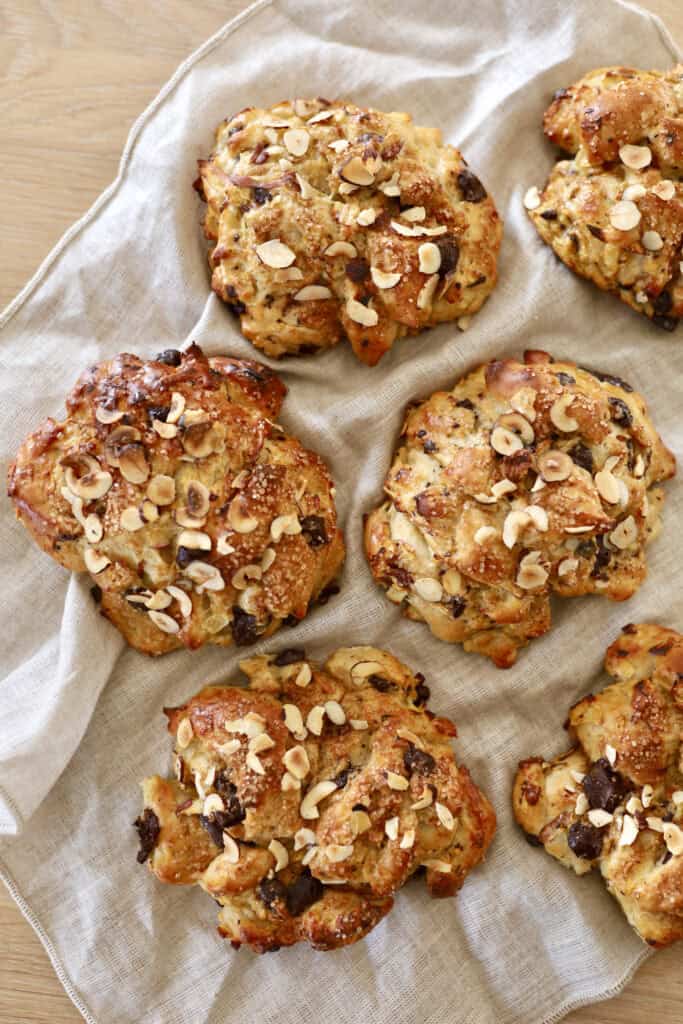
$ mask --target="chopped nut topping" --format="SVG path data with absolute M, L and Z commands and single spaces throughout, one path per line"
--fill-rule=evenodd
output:
M 627 167 L 634 170 L 639 170 L 645 168 L 651 163 L 652 155 L 650 148 L 647 146 L 640 146 L 627 144 L 621 146 L 619 150 L 619 156 L 623 164 Z
M 502 535 L 503 543 L 508 549 L 512 549 L 518 542 L 520 535 L 530 523 L 530 519 L 527 510 L 517 509 L 513 509 L 507 515 L 504 521 Z
M 674 183 L 669 180 L 663 180 L 652 186 L 651 191 L 661 199 L 665 201 L 673 199 L 676 194 L 676 189 Z
M 530 387 L 522 387 L 510 397 L 510 404 L 512 409 L 524 416 L 527 421 L 534 423 L 536 416 L 535 406 L 536 396 L 536 391 Z
M 548 578 L 548 572 L 537 562 L 541 554 L 537 551 L 532 551 L 520 560 L 518 574 L 516 580 L 517 585 L 526 590 L 535 589 L 545 584 Z
M 543 507 L 536 505 L 528 505 L 525 511 L 531 522 L 539 532 L 547 532 L 549 523 L 547 512 Z
M 294 300 L 300 302 L 324 300 L 328 299 L 332 297 L 332 292 L 328 287 L 319 285 L 308 285 L 299 290 L 294 296 Z
M 425 235 L 425 229 L 420 226 L 416 226 L 412 227 L 393 220 L 391 222 L 391 228 L 397 233 L 405 237 L 415 237 Z
M 336 783 L 331 780 L 323 780 L 314 785 L 307 793 L 301 803 L 300 808 L 301 817 L 308 821 L 319 818 L 318 804 L 337 789 Z
M 500 454 L 505 456 L 509 456 L 520 450 L 524 447 L 523 441 L 519 435 L 502 426 L 496 426 L 491 433 L 490 441 L 491 447 Z
M 617 752 L 615 748 L 609 744 L 605 744 L 605 756 L 612 767 L 616 764 L 617 756 Z
M 322 732 L 324 715 L 325 711 L 324 707 L 320 705 L 315 705 L 309 712 L 306 721 L 306 725 L 309 731 L 315 735 L 320 736 Z
M 655 252 L 660 250 L 664 247 L 664 242 L 660 234 L 654 230 L 647 230 L 642 236 L 641 240 L 644 247 L 649 251 Z
M 103 406 L 98 406 L 95 410 L 95 418 L 101 423 L 108 425 L 118 421 L 124 416 L 124 411 L 115 409 L 110 410 Z
M 538 188 L 535 186 L 531 186 L 525 193 L 523 200 L 524 205 L 527 210 L 533 210 L 539 207 L 541 203 L 541 200 Z
M 672 822 L 667 822 L 664 826 L 663 832 L 664 838 L 668 851 L 675 856 L 683 855 L 683 830 L 676 824 Z
M 442 597 L 443 589 L 441 584 L 438 580 L 428 577 L 424 577 L 414 580 L 414 591 L 424 600 L 430 602 L 439 602 Z
M 161 611 L 149 610 L 147 614 L 157 627 L 165 633 L 170 634 L 175 634 L 179 632 L 180 628 L 177 622 L 170 616 Z
M 285 846 L 278 839 L 272 839 L 268 846 L 268 851 L 272 854 L 275 859 L 275 872 L 278 872 L 287 866 L 289 862 L 289 855 Z
M 347 314 L 351 320 L 363 326 L 370 327 L 376 326 L 379 319 L 377 312 L 371 308 L 354 299 L 349 299 L 346 304 L 346 310 Z
M 247 753 L 245 761 L 247 768 L 255 774 L 261 775 L 265 775 L 265 769 L 259 757 L 253 752 L 251 751 Z
M 356 156 L 351 158 L 344 166 L 341 171 L 341 177 L 347 181 L 362 186 L 367 186 L 373 184 L 375 176 L 363 162 L 361 158 Z
M 622 231 L 628 231 L 636 227 L 641 219 L 641 214 L 637 206 L 631 200 L 622 200 L 615 203 L 611 209 L 609 215 L 611 225 L 616 229 Z
M 423 310 L 428 309 L 431 305 L 434 294 L 439 281 L 439 275 L 435 274 L 428 278 L 418 294 L 416 304 L 418 309 Z
M 158 589 L 152 595 L 143 602 L 148 610 L 153 610 L 157 611 L 167 608 L 172 602 L 172 596 L 164 590 Z
M 147 488 L 147 495 L 149 499 L 157 505 L 164 506 L 172 504 L 175 499 L 176 490 L 175 481 L 173 477 L 162 474 L 156 474 L 150 481 Z
M 394 172 L 390 179 L 384 182 L 378 186 L 379 190 L 389 197 L 400 197 L 399 177 L 398 172 Z
M 257 754 L 273 748 L 275 746 L 275 742 L 266 732 L 262 732 L 250 739 L 248 747 L 249 751 Z
M 303 721 L 300 709 L 296 705 L 287 703 L 283 705 L 283 710 L 285 717 L 285 724 L 288 730 L 293 734 L 296 739 L 305 739 L 307 733 Z
M 349 723 L 351 727 L 355 730 L 360 731 L 366 730 L 369 728 L 367 720 L 362 719 L 348 719 Z
M 564 576 L 575 572 L 579 565 L 578 559 L 571 557 L 563 559 L 559 564 L 557 571 L 558 576 Z
M 352 682 L 357 685 L 361 684 L 367 678 L 372 675 L 377 675 L 382 673 L 384 669 L 383 665 L 376 661 L 362 661 L 354 664 L 350 671 Z
M 217 539 L 216 550 L 219 555 L 228 555 L 234 553 L 236 549 L 227 541 L 228 534 L 222 532 Z
M 431 242 L 425 242 L 418 247 L 419 268 L 420 272 L 427 274 L 436 274 L 440 268 L 441 262 L 441 253 L 437 245 Z
M 217 812 L 223 812 L 225 809 L 224 801 L 218 793 L 212 793 L 204 800 L 203 807 L 203 814 L 207 817 Z
M 263 573 L 267 572 L 275 562 L 276 558 L 276 552 L 271 548 L 266 548 L 263 554 L 260 567 L 262 572 Z
M 393 272 L 385 272 L 375 267 L 371 267 L 371 278 L 378 289 L 384 290 L 393 288 L 401 279 L 401 274 Z
M 291 514 L 283 515 L 277 517 L 271 522 L 270 531 L 271 538 L 275 543 L 279 542 L 283 534 L 294 535 L 301 533 L 302 527 L 296 514 L 292 513 Z
M 239 862 L 240 855 L 240 851 L 238 843 L 235 840 L 226 830 L 223 830 L 222 836 L 224 848 L 223 855 L 228 863 L 235 864 Z
M 553 424 L 561 431 L 569 433 L 578 429 L 578 421 L 567 415 L 568 408 L 573 404 L 575 397 L 572 393 L 565 392 L 555 401 L 550 410 L 550 418 Z
M 558 450 L 550 449 L 538 457 L 537 463 L 539 472 L 545 482 L 555 482 L 565 480 L 571 475 L 573 468 L 573 462 L 569 455 L 564 452 Z
M 391 841 L 395 841 L 398 837 L 399 817 L 396 816 L 389 819 L 385 822 L 385 833 Z
M 288 772 L 285 772 L 282 777 L 281 782 L 281 791 L 285 792 L 301 790 L 301 782 Z
M 86 501 L 92 501 L 104 496 L 112 486 L 113 479 L 109 471 L 102 471 L 97 460 L 89 456 L 74 456 L 68 457 L 69 463 L 62 462 L 66 465 L 65 474 L 65 481 L 70 492 Z M 76 468 L 80 469 L 82 474 L 76 475 Z
M 508 493 L 516 492 L 517 486 L 513 481 L 505 478 L 493 484 L 491 491 L 492 495 L 497 499 Z
M 330 143 L 328 147 L 338 152 L 342 152 L 348 148 L 349 144 L 348 140 L 344 139 L 339 139 Z
M 411 810 L 420 810 L 429 807 L 433 801 L 433 792 L 428 786 L 419 799 L 411 805 Z
M 643 185 L 636 183 L 625 188 L 621 198 L 625 200 L 635 201 L 647 194 L 647 190 Z
M 324 252 L 324 255 L 329 257 L 342 256 L 352 258 L 358 255 L 356 248 L 352 243 L 341 241 L 336 241 L 329 246 Z
M 288 749 L 283 756 L 283 763 L 288 772 L 295 778 L 301 780 L 307 776 L 310 770 L 310 763 L 306 749 L 301 744 Z M 302 721 L 300 733 L 304 731 Z
M 638 531 L 635 519 L 631 514 L 627 518 L 620 522 L 616 528 L 609 536 L 611 543 L 620 550 L 623 550 L 635 543 L 638 538 Z
M 120 519 L 120 525 L 123 530 L 130 532 L 134 532 L 143 528 L 145 524 L 137 508 L 135 507 L 128 507 L 121 512 Z
M 399 791 L 403 791 L 409 789 L 409 780 L 403 776 L 387 769 L 387 784 L 390 789 Z
M 126 480 L 133 484 L 139 484 L 143 483 L 148 479 L 150 470 L 146 460 L 144 449 L 140 445 L 132 444 L 124 447 L 119 456 L 119 468 L 121 473 Z
M 227 517 L 230 525 L 235 532 L 242 534 L 247 534 L 253 532 L 258 526 L 258 520 L 244 512 L 244 508 L 242 499 L 239 495 L 234 498 L 230 504 Z
M 181 615 L 185 618 L 191 617 L 192 609 L 192 603 L 191 599 L 187 593 L 179 587 L 170 584 L 166 589 L 169 595 L 177 601 L 180 609 Z
M 481 545 L 485 544 L 487 540 L 495 538 L 497 535 L 497 531 L 494 527 L 485 525 L 478 528 L 474 535 L 474 544 Z
M 297 851 L 307 846 L 314 846 L 317 842 L 317 837 L 315 832 L 311 829 L 304 827 L 298 829 L 294 835 L 294 850 Z
M 421 866 L 441 873 L 450 873 L 452 870 L 452 866 L 450 863 L 436 859 L 431 859 L 423 862 Z
M 183 394 L 178 392 L 172 392 L 170 406 L 164 422 L 171 424 L 176 424 L 185 410 L 186 404 L 186 400 Z
M 311 682 L 312 676 L 312 671 L 308 663 L 304 662 L 298 671 L 295 680 L 295 685 L 304 688 Z
M 242 567 L 233 574 L 231 581 L 232 585 L 238 590 L 246 590 L 249 585 L 249 581 L 260 580 L 262 576 L 262 571 L 260 565 L 253 564 L 249 564 Z
M 455 828 L 455 821 L 450 809 L 440 802 L 435 802 L 434 807 L 438 818 L 443 827 L 451 831 Z
M 296 258 L 296 254 L 279 240 L 276 238 L 256 246 L 256 252 L 260 260 L 266 265 L 272 268 L 283 268 L 288 267 L 293 263 Z
M 195 560 L 190 563 L 185 570 L 185 574 L 197 585 L 198 589 L 213 591 L 219 591 L 224 589 L 225 583 L 220 571 L 214 566 L 210 564 L 199 560 Z
M 343 725 L 346 721 L 346 715 L 340 703 L 335 700 L 327 700 L 324 705 L 324 710 L 331 722 L 336 725 Z
M 284 132 L 283 139 L 285 145 L 288 151 L 294 156 L 303 156 L 306 152 L 308 148 L 310 139 L 308 132 L 303 129 L 291 128 Z
M 653 788 L 651 784 L 644 785 L 641 793 L 641 797 L 642 803 L 644 808 L 648 808 L 651 805 L 654 793 Z
M 613 814 L 610 813 L 602 809 L 596 808 L 588 811 L 587 817 L 591 824 L 599 828 L 610 824 L 613 820 Z
M 575 813 L 577 816 L 581 816 L 586 813 L 589 809 L 589 804 L 588 799 L 585 793 L 580 793 L 576 799 L 575 808 Z
M 357 214 L 356 223 L 361 226 L 369 226 L 374 223 L 378 215 L 378 211 L 371 207 L 366 207 Z
M 178 746 L 182 749 L 186 749 L 194 737 L 194 733 L 191 721 L 189 718 L 183 718 L 179 724 L 176 736 Z
M 93 575 L 97 575 L 111 564 L 110 559 L 106 556 L 98 552 L 93 548 L 87 547 L 84 552 L 84 559 L 87 570 Z
M 594 479 L 595 485 L 602 499 L 608 503 L 613 504 L 619 503 L 620 497 L 620 490 L 617 478 L 607 469 L 603 469 L 596 473 Z
M 415 829 L 409 829 L 405 831 L 402 837 L 399 845 L 401 849 L 410 849 L 414 846 L 415 838 Z
M 200 531 L 194 530 L 184 530 L 179 534 L 177 543 L 179 547 L 183 547 L 193 550 L 211 551 L 212 546 L 212 541 L 209 535 Z
M 103 528 L 102 523 L 98 515 L 91 513 L 85 519 L 83 525 L 86 540 L 91 544 L 96 544 L 102 539 L 103 533 Z
M 625 814 L 623 818 L 622 830 L 619 839 L 618 845 L 623 847 L 632 845 L 638 835 L 639 829 L 637 822 L 630 814 Z

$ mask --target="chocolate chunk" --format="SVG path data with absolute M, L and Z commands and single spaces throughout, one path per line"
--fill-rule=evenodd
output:
M 232 607 L 233 619 L 231 625 L 231 629 L 235 643 L 239 646 L 243 646 L 253 643 L 257 638 L 257 620 L 255 616 L 246 612 L 236 605 Z
M 626 427 L 631 427 L 633 422 L 632 414 L 627 404 L 621 399 L 609 396 L 608 401 L 610 408 L 611 417 L 614 422 Z
M 200 815 L 200 823 L 207 832 L 216 846 L 222 849 L 224 848 L 223 831 L 228 828 L 237 824 L 244 820 L 245 812 L 235 795 L 227 799 L 232 806 L 232 810 L 227 807 L 225 811 L 215 811 L 209 816 Z
M 666 291 L 662 291 L 653 301 L 653 309 L 656 314 L 664 315 L 669 313 L 673 303 L 671 294 Z
M 137 854 L 137 862 L 141 864 L 147 860 L 156 845 L 161 828 L 157 815 L 149 808 L 145 808 L 143 814 L 136 819 L 134 826 L 138 832 L 140 844 L 140 849 Z
M 464 169 L 458 173 L 457 180 L 458 185 L 463 194 L 463 199 L 467 202 L 478 203 L 486 199 L 487 193 L 479 179 L 468 169 Z
M 287 893 L 286 887 L 278 878 L 263 878 L 257 885 L 257 894 L 261 900 L 269 910 L 273 910 L 276 903 L 282 903 L 286 901 Z
M 176 366 L 180 365 L 182 358 L 182 354 L 179 350 L 173 349 L 167 349 L 155 355 L 154 361 L 172 366 Z
M 470 399 L 464 398 L 456 402 L 456 406 L 461 408 L 465 408 L 469 410 L 474 411 L 474 405 Z
M 312 548 L 316 548 L 330 543 L 325 530 L 325 522 L 323 518 L 315 515 L 309 515 L 300 519 L 302 534 L 308 545 Z
M 255 203 L 260 206 L 271 200 L 272 195 L 269 189 L 261 187 L 253 187 L 252 192 Z
M 655 314 L 652 318 L 653 323 L 660 328 L 669 332 L 673 332 L 679 324 L 679 318 L 667 316 L 665 315 Z
M 593 860 L 599 857 L 602 849 L 604 834 L 600 829 L 588 823 L 578 821 L 573 823 L 568 832 L 568 845 L 577 857 L 589 860 Z
M 544 211 L 540 214 L 541 218 L 547 221 L 553 221 L 558 219 L 558 215 L 556 210 L 549 209 Z
M 427 752 L 420 749 L 410 742 L 404 754 L 403 760 L 405 768 L 409 773 L 414 771 L 423 775 L 430 774 L 434 770 L 436 762 L 433 756 Z
M 246 816 L 246 812 L 237 795 L 237 788 L 230 780 L 226 771 L 221 771 L 216 774 L 214 782 L 214 788 L 224 801 L 224 812 L 217 812 L 221 818 L 222 828 L 227 828 L 242 822 Z
M 426 685 L 424 677 L 420 672 L 415 677 L 417 681 L 416 693 L 414 702 L 417 706 L 421 706 L 427 703 L 431 694 L 429 687 Z
M 305 868 L 294 882 L 287 888 L 285 897 L 288 911 L 293 916 L 299 916 L 312 905 L 321 899 L 324 893 L 324 885 L 317 879 L 312 876 L 309 869 Z
M 423 445 L 423 451 L 427 454 L 431 454 L 437 450 L 437 446 L 434 441 L 428 439 Z
M 459 618 L 464 613 L 466 606 L 466 601 L 460 596 L 456 595 L 451 598 L 448 603 L 450 608 L 452 617 L 455 619 Z
M 594 465 L 592 452 L 587 446 L 582 443 L 578 443 L 571 448 L 568 453 L 574 463 L 592 474 Z
M 600 381 L 614 385 L 629 393 L 633 391 L 633 387 L 621 378 L 615 375 L 605 373 L 591 369 L 587 367 L 580 367 L 586 372 Z
M 559 371 L 556 376 L 559 383 L 566 386 L 575 384 L 576 382 L 575 378 L 569 374 Z
M 605 546 L 603 536 L 599 535 L 595 538 L 596 549 L 595 561 L 590 574 L 592 578 L 598 577 L 604 568 L 609 564 L 611 556 L 611 551 Z
M 368 677 L 369 684 L 378 691 L 383 693 L 391 690 L 396 689 L 396 685 L 387 679 L 376 674 L 373 674 Z
M 152 406 L 147 408 L 147 414 L 149 419 L 152 424 L 155 419 L 164 422 L 170 410 L 170 406 Z
M 604 241 L 604 234 L 602 229 L 594 225 L 588 225 L 588 229 L 593 236 L 602 241 Z
M 338 789 L 344 788 L 354 770 L 350 767 L 347 767 L 335 776 L 332 780 Z
M 601 758 L 593 764 L 589 772 L 583 777 L 583 789 L 591 808 L 600 808 L 612 814 L 617 807 L 628 793 L 628 786 L 618 772 L 613 769 L 606 758 Z
M 454 238 L 447 236 L 437 239 L 436 244 L 441 256 L 441 262 L 438 271 L 439 278 L 444 278 L 455 270 L 457 266 L 460 252 L 458 243 Z
M 355 258 L 348 261 L 346 265 L 346 274 L 353 282 L 360 282 L 366 279 L 370 273 L 370 268 L 368 262 L 362 258 Z
M 97 604 L 101 603 L 102 597 L 102 590 L 100 586 L 95 583 L 90 589 L 90 594 L 94 602 Z
M 305 660 L 306 656 L 305 650 L 301 649 L 285 649 L 276 655 L 276 656 L 273 660 L 273 664 L 278 667 L 283 667 Z

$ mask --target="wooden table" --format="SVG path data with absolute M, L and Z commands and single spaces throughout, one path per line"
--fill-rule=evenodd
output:
M 69 225 L 83 214 L 115 176 L 120 155 L 131 124 L 179 64 L 193 50 L 224 23 L 248 5 L 242 0 L 166 0 L 154 3 L 125 0 L 0 0 L 0 49 L 2 121 L 0 140 L 0 213 L 2 229 L 0 256 L 0 308 L 19 290 Z M 36 936 L 0 884 L 0 1024 L 76 1024 L 81 1018 L 61 987 Z M 680 970 L 680 950 L 673 948 L 650 959 L 621 997 L 570 1015 L 566 1024 L 639 1024 L 653 1018 L 660 1024 L 679 1024 L 683 1018 L 683 976 Z M 643 5 L 659 14 L 683 46 L 683 7 L 680 0 L 646 0 Z M 618 60 L 617 40 L 613 57 Z

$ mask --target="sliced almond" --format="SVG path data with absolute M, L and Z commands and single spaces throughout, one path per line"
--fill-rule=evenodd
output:
M 569 575 L 576 571 L 579 565 L 578 559 L 571 557 L 563 559 L 559 564 L 557 571 L 558 577 Z
M 413 586 L 416 593 L 424 600 L 430 602 L 439 602 L 442 597 L 443 589 L 441 583 L 436 579 L 429 577 L 422 577 L 416 579 Z
M 507 478 L 504 478 L 492 485 L 491 490 L 492 495 L 497 499 L 509 493 L 511 493 L 517 490 L 517 485 L 512 481 Z
M 342 152 L 346 150 L 349 146 L 349 141 L 346 139 L 338 139 L 328 144 L 330 149 L 331 148 L 337 152 Z
M 651 192 L 663 200 L 666 201 L 673 199 L 676 194 L 676 188 L 673 182 L 669 180 L 663 180 L 651 187 Z
M 455 828 L 455 821 L 453 815 L 448 807 L 439 802 L 435 802 L 434 807 L 438 818 L 443 827 L 451 831 Z
M 322 732 L 325 709 L 320 705 L 316 705 L 310 709 L 306 719 L 306 727 L 314 736 L 320 736 Z
M 421 310 L 425 310 L 430 308 L 439 280 L 438 274 L 430 276 L 420 290 L 416 302 L 417 308 Z
M 314 785 L 306 794 L 300 805 L 300 816 L 306 820 L 313 820 L 319 818 L 318 804 L 337 789 L 335 782 L 331 780 L 323 780 Z
M 299 669 L 295 678 L 295 685 L 301 688 L 308 686 L 312 678 L 312 671 L 309 665 L 304 662 Z
M 283 268 L 288 267 L 296 260 L 296 254 L 279 240 L 279 238 L 275 238 L 256 246 L 256 252 L 260 260 L 266 265 L 272 268 Z
M 83 525 L 85 537 L 89 544 L 96 544 L 101 540 L 104 532 L 102 522 L 98 515 L 91 513 L 85 519 Z
M 181 720 L 178 727 L 176 735 L 178 747 L 181 749 L 186 749 L 194 737 L 194 733 L 191 721 L 190 719 L 186 717 Z
M 170 634 L 177 634 L 180 628 L 177 622 L 170 616 L 161 611 L 149 610 L 147 614 L 157 627 L 165 633 Z
M 273 565 L 276 559 L 276 553 L 274 549 L 269 547 L 265 549 L 262 556 L 260 568 L 262 573 L 267 572 Z
M 433 799 L 433 792 L 428 786 L 419 799 L 411 805 L 411 810 L 420 810 L 431 806 Z
M 418 250 L 419 268 L 420 272 L 427 274 L 436 274 L 441 266 L 441 253 L 437 245 L 431 242 L 425 242 L 419 246 Z
M 84 552 L 84 559 L 87 571 L 96 576 L 111 564 L 110 559 L 106 556 L 98 552 L 93 548 L 87 547 Z
M 587 817 L 591 824 L 599 828 L 609 825 L 613 820 L 613 814 L 610 813 L 602 809 L 596 808 L 588 811 Z
M 546 511 L 543 507 L 536 505 L 528 505 L 525 511 L 531 522 L 539 532 L 547 532 L 549 524 L 548 516 Z
M 322 122 L 328 120 L 334 116 L 334 109 L 321 111 L 308 118 L 307 124 L 314 124 Z
M 334 863 L 341 862 L 349 858 L 353 853 L 354 847 L 351 845 L 329 844 L 322 851 L 329 861 L 334 862 Z
M 410 226 L 397 221 L 392 220 L 390 223 L 392 229 L 398 234 L 404 237 L 417 237 L 425 235 L 425 229 L 420 226 Z
M 183 618 L 187 618 L 191 616 L 192 612 L 192 601 L 189 595 L 181 588 L 170 584 L 166 589 L 169 595 L 177 601 Z
M 349 299 L 346 304 L 346 310 L 347 314 L 351 320 L 363 326 L 368 327 L 376 326 L 379 320 L 378 313 L 373 309 L 354 299 Z
M 386 821 L 384 830 L 386 835 L 391 841 L 395 841 L 398 837 L 399 821 L 399 816 L 394 816 Z
M 415 838 L 415 829 L 407 829 L 404 833 L 399 844 L 401 849 L 410 849 L 414 846 Z
M 265 769 L 260 759 L 256 753 L 252 751 L 249 751 L 246 756 L 245 761 L 246 767 L 255 774 L 260 775 L 265 775 Z
M 220 813 L 225 811 L 225 805 L 223 800 L 220 795 L 216 793 L 212 793 L 204 800 L 203 807 L 203 814 L 207 817 L 216 813 Z
M 325 300 L 332 297 L 332 292 L 328 287 L 319 285 L 308 285 L 299 290 L 294 296 L 294 300 L 300 302 Z
M 234 553 L 236 549 L 228 542 L 228 534 L 222 532 L 217 539 L 216 544 L 216 550 L 219 555 L 224 556 Z
M 625 166 L 634 170 L 640 170 L 646 167 L 651 163 L 652 155 L 650 148 L 647 146 L 642 146 L 627 144 L 621 146 L 619 150 L 619 155 L 620 159 Z
M 148 479 L 150 470 L 146 458 L 144 450 L 140 444 L 131 444 L 124 447 L 119 455 L 119 468 L 121 473 L 127 481 L 133 484 L 142 484 Z
M 531 590 L 544 586 L 548 578 L 548 572 L 538 561 L 539 552 L 531 552 L 520 560 L 516 581 L 517 585 L 525 590 Z
M 677 856 L 683 855 L 683 830 L 676 824 L 672 822 L 667 822 L 664 826 L 663 833 L 664 839 L 668 850 L 672 855 Z
M 648 808 L 651 804 L 653 799 L 654 794 L 654 790 L 652 784 L 645 784 L 641 792 L 641 800 L 644 808 Z
M 349 719 L 349 724 L 352 729 L 359 731 L 367 730 L 369 727 L 367 720 L 363 719 Z
M 601 497 L 608 503 L 615 504 L 619 503 L 620 497 L 620 491 L 618 479 L 607 469 L 602 469 L 595 474 L 594 480 L 596 488 Z
M 385 290 L 393 288 L 401 280 L 401 274 L 396 272 L 385 272 L 375 267 L 371 267 L 371 277 L 374 284 L 381 290 Z
M 536 417 L 535 405 L 537 394 L 533 388 L 529 387 L 522 387 L 510 397 L 510 404 L 512 408 L 526 418 L 528 422 L 533 423 Z
M 223 590 L 225 586 L 225 582 L 217 567 L 200 560 L 191 561 L 185 570 L 185 574 L 202 590 L 217 591 Z
M 388 769 L 386 773 L 388 787 L 393 790 L 400 791 L 406 791 L 409 787 L 409 780 L 403 776 Z
M 157 611 L 162 610 L 170 606 L 172 599 L 171 595 L 164 590 L 158 589 L 148 598 L 144 601 L 145 607 L 149 610 L 153 610 Z
M 345 724 L 346 720 L 346 715 L 342 706 L 337 700 L 327 700 L 324 705 L 324 709 L 327 716 L 333 724 L 340 726 Z
M 356 223 L 360 226 L 371 226 L 375 221 L 378 215 L 378 211 L 371 207 L 366 207 L 359 212 L 356 218 Z
M 580 793 L 577 797 L 575 805 L 574 812 L 577 816 L 581 816 L 589 810 L 589 803 L 585 793 Z
M 290 154 L 294 156 L 303 156 L 309 147 L 310 137 L 308 133 L 305 129 L 291 128 L 284 132 L 283 139 L 285 145 Z
M 497 531 L 494 527 L 485 525 L 479 528 L 474 535 L 474 542 L 478 545 L 483 545 L 489 540 L 495 538 L 497 535 Z
M 222 834 L 224 848 L 223 855 L 227 863 L 234 864 L 239 863 L 240 851 L 238 843 L 235 840 L 225 829 Z
M 612 532 L 609 536 L 611 543 L 620 550 L 624 550 L 634 544 L 638 538 L 638 531 L 636 522 L 633 516 L 629 515 L 626 519 L 622 520 Z
M 366 810 L 357 809 L 352 811 L 351 816 L 351 826 L 354 836 L 354 838 L 367 831 L 372 827 L 372 821 Z
M 356 248 L 352 243 L 341 241 L 336 241 L 327 247 L 323 254 L 328 257 L 342 256 L 352 258 L 358 254 Z
M 340 173 L 342 178 L 351 183 L 362 186 L 366 186 L 371 185 L 374 181 L 374 176 L 359 156 L 354 156 L 343 167 Z
M 624 200 L 636 201 L 647 194 L 647 190 L 643 185 L 636 183 L 625 188 L 621 197 Z

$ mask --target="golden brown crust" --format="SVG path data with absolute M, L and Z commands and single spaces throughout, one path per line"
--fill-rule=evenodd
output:
M 443 145 L 439 130 L 414 126 L 408 114 L 384 112 L 318 99 L 282 102 L 269 110 L 249 107 L 217 127 L 215 149 L 208 161 L 200 161 L 196 188 L 208 204 L 203 228 L 211 244 L 212 287 L 240 318 L 243 334 L 270 356 L 320 351 L 347 337 L 360 361 L 374 366 L 397 338 L 476 312 L 494 287 L 502 226 L 492 200 L 454 147 Z M 274 257 L 259 247 L 274 240 L 287 247 Z
M 368 646 L 336 650 L 322 667 L 307 660 L 304 651 L 292 650 L 241 662 L 250 687 L 208 686 L 184 706 L 167 710 L 170 731 L 176 738 L 175 769 L 178 783 L 152 776 L 143 784 L 144 811 L 137 823 L 141 837 L 140 861 L 149 857 L 150 867 L 161 881 L 200 885 L 220 903 L 219 931 L 235 945 L 248 944 L 259 953 L 303 940 L 322 950 L 336 948 L 362 938 L 393 906 L 393 895 L 421 865 L 432 896 L 453 896 L 489 847 L 496 826 L 493 809 L 462 766 L 456 764 L 450 742 L 456 731 L 450 720 L 436 717 L 423 707 L 430 694 L 421 675 L 415 675 L 388 653 Z
M 644 545 L 657 534 L 663 493 L 655 484 L 674 475 L 675 462 L 656 432 L 641 396 L 621 379 L 583 369 L 570 362 L 554 362 L 543 352 L 528 352 L 524 364 L 509 359 L 483 365 L 456 384 L 450 392 L 439 392 L 408 410 L 398 450 L 385 481 L 386 502 L 367 517 L 365 532 L 366 551 L 374 577 L 410 618 L 426 621 L 435 636 L 492 658 L 500 668 L 512 665 L 520 648 L 550 628 L 550 593 L 568 597 L 598 592 L 614 600 L 625 600 L 637 590 L 646 573 Z
M 540 197 L 532 189 L 525 199 L 529 215 L 542 238 L 572 270 L 613 294 L 669 331 L 675 328 L 683 310 L 683 64 L 667 72 L 651 72 L 622 67 L 602 68 L 592 72 L 573 85 L 559 91 L 544 116 L 544 134 L 574 158 L 556 164 Z
M 207 359 L 194 344 L 185 354 L 171 350 L 148 362 L 126 353 L 86 370 L 67 399 L 67 416 L 63 422 L 48 420 L 26 439 L 8 473 L 9 491 L 18 515 L 40 547 L 68 570 L 91 572 L 104 613 L 136 649 L 155 655 L 184 646 L 194 649 L 204 644 L 250 643 L 275 631 L 286 617 L 303 618 L 310 605 L 338 573 L 345 551 L 337 524 L 332 481 L 322 460 L 274 423 L 286 390 L 271 370 L 252 361 L 219 357 Z
M 590 695 L 571 708 L 567 727 L 578 746 L 547 763 L 538 757 L 520 763 L 513 788 L 514 815 L 524 830 L 557 859 L 580 875 L 598 865 L 610 892 L 616 897 L 633 927 L 652 946 L 664 946 L 683 937 L 683 669 L 683 636 L 659 625 L 626 626 L 621 636 L 608 650 L 604 667 L 616 680 L 596 696 Z

